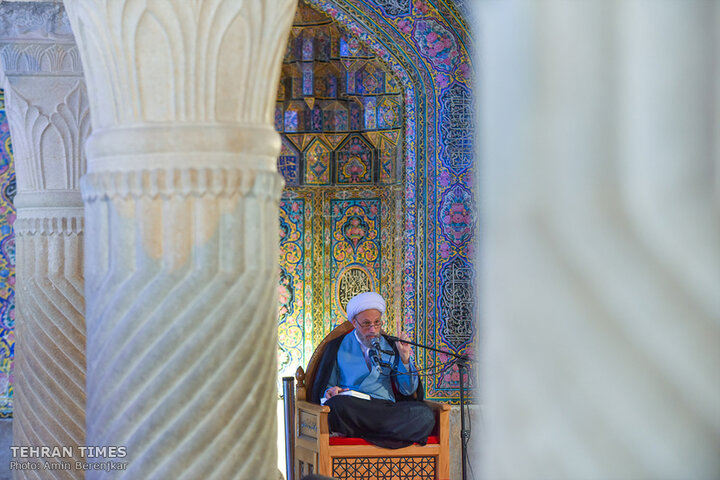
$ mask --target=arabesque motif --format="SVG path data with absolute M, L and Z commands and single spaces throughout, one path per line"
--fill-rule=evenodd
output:
M 12 370 L 14 359 L 14 352 L 15 340 L 14 334 L 15 312 L 15 249 L 14 234 L 12 226 L 15 220 L 16 212 L 13 202 L 15 191 L 15 176 L 9 128 L 5 112 L 5 101 L 4 92 L 0 88 L 0 240 L 0 418 L 7 418 L 12 417 L 13 400 L 13 385 Z
M 305 348 L 304 298 L 307 278 L 306 273 L 304 235 L 306 220 L 306 207 L 304 199 L 281 199 L 280 206 L 280 274 L 278 288 L 278 367 L 280 375 L 293 375 L 295 370 L 304 358 Z
M 439 212 L 440 222 L 442 233 L 447 238 L 454 244 L 459 246 L 471 239 L 474 228 L 475 217 L 472 204 L 472 194 L 466 187 L 456 184 L 444 192 L 441 200 Z
M 440 23 L 431 19 L 423 19 L 416 23 L 414 34 L 414 39 L 419 48 L 419 52 L 424 56 L 430 60 L 434 67 L 443 72 L 450 72 L 455 68 L 460 60 L 457 45 L 455 40 L 451 33 Z

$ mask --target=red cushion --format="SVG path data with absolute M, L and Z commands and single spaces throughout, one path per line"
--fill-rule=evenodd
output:
M 330 436 L 329 439 L 329 445 L 373 445 L 373 444 L 361 438 L 354 437 L 334 436 Z M 429 436 L 428 439 L 427 444 L 439 444 L 439 438 L 436 436 Z

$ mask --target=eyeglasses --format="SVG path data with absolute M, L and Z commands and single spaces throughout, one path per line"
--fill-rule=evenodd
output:
M 358 324 L 361 328 L 366 329 L 370 328 L 371 326 L 377 328 L 381 328 L 383 324 L 384 323 L 380 320 L 372 322 L 364 321 L 366 322 L 358 322 Z

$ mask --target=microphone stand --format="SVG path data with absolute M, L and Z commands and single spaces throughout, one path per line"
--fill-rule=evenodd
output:
M 458 367 L 459 372 L 460 394 L 460 406 L 461 432 L 460 430 L 461 442 L 462 474 L 462 480 L 467 480 L 466 468 L 467 460 L 467 443 L 470 437 L 470 433 L 465 427 L 465 409 L 464 386 L 464 374 L 470 362 L 476 362 L 476 360 L 470 358 L 466 355 L 457 354 L 453 352 L 432 347 L 408 340 L 404 340 L 398 337 L 386 334 L 382 334 L 387 338 L 394 341 L 406 343 L 429 350 L 449 355 L 455 358 L 454 362 Z

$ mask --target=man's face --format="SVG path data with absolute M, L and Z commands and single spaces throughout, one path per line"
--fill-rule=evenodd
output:
M 356 315 L 352 322 L 357 331 L 359 339 L 366 345 L 370 347 L 370 339 L 380 335 L 382 324 L 382 315 L 380 311 L 375 309 L 371 309 L 360 312 Z

